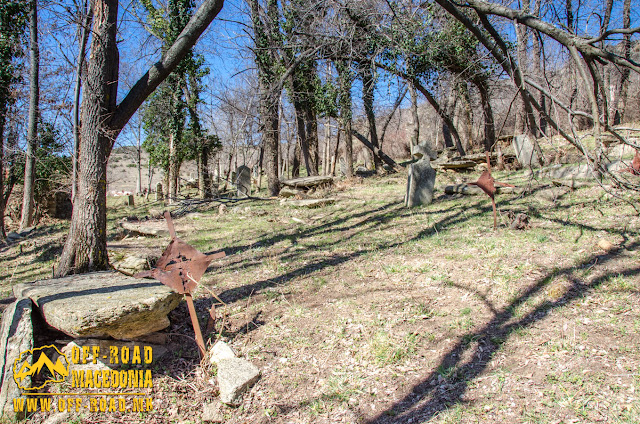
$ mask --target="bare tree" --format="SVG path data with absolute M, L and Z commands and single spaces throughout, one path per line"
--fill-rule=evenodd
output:
M 38 145 L 39 94 L 39 54 L 38 31 L 38 0 L 31 0 L 29 16 L 30 48 L 30 98 L 27 137 L 27 145 L 23 194 L 22 213 L 20 227 L 23 229 L 31 226 L 33 222 L 35 171 L 36 161 L 35 156 Z

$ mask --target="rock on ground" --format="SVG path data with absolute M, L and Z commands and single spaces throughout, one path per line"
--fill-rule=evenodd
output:
M 203 404 L 201 420 L 206 423 L 221 423 L 225 422 L 223 413 L 221 410 L 222 405 L 218 402 L 209 402 Z
M 218 363 L 217 376 L 220 393 L 220 401 L 231 406 L 239 406 L 242 401 L 242 394 L 258 380 L 260 376 L 260 372 L 258 368 L 246 360 L 239 358 L 227 358 L 221 359 Z
M 220 360 L 225 359 L 234 358 L 237 356 L 233 350 L 229 345 L 222 341 L 218 341 L 213 345 L 209 351 L 210 359 L 211 364 L 217 364 Z
M 16 301 L 5 310 L 2 319 L 2 325 L 0 331 L 0 370 L 2 373 L 0 376 L 0 417 L 9 418 L 23 418 L 16 415 L 13 409 L 13 399 L 21 395 L 21 391 L 15 382 L 13 376 L 13 369 L 14 361 L 20 357 L 21 352 L 33 349 L 33 341 L 32 304 L 31 300 L 22 298 Z
M 31 298 L 38 308 L 49 325 L 75 338 L 103 338 L 110 337 L 121 340 L 130 340 L 166 328 L 169 324 L 168 313 L 177 307 L 183 297 L 157 281 L 133 278 L 114 272 L 97 272 L 16 285 L 13 290 L 16 298 Z

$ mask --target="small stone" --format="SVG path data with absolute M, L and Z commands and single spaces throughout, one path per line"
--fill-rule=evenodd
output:
M 220 402 L 208 402 L 203 404 L 201 419 L 203 422 L 210 423 L 224 423 L 224 416 L 221 410 L 222 406 Z
M 282 199 L 280 202 L 281 205 L 297 207 L 316 208 L 326 206 L 333 203 L 337 200 L 333 198 L 326 198 L 322 199 L 312 199 L 292 200 Z
M 223 215 L 227 210 L 228 209 L 226 205 L 222 204 L 218 206 L 218 213 L 219 215 Z
M 600 239 L 597 244 L 601 249 L 607 252 L 614 250 L 615 246 L 614 244 L 609 241 L 605 239 Z
M 209 352 L 210 356 L 210 362 L 213 364 L 218 364 L 220 360 L 225 359 L 234 358 L 237 356 L 231 347 L 226 343 L 222 341 L 217 341 L 212 347 Z
M 147 270 L 150 268 L 148 259 L 146 258 L 135 256 L 128 256 L 123 259 L 119 261 L 112 263 L 112 266 L 117 270 L 127 275 L 134 275 L 142 271 Z
M 231 406 L 239 406 L 242 401 L 242 396 L 246 390 L 252 386 L 260 378 L 260 370 L 255 366 L 246 360 L 239 358 L 222 359 L 218 363 L 217 378 L 220 391 L 220 401 Z

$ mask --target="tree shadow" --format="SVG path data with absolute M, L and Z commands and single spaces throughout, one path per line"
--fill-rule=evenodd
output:
M 576 270 L 590 267 L 597 263 L 602 265 L 612 260 L 623 249 L 631 250 L 640 247 L 640 240 L 619 247 L 607 254 L 591 256 L 577 265 L 571 266 L 556 270 L 540 278 L 529 289 L 500 311 L 485 325 L 477 331 L 471 331 L 460 337 L 458 343 L 452 347 L 438 365 L 418 383 L 413 386 L 410 392 L 391 406 L 366 422 L 372 424 L 413 422 L 417 420 L 421 422 L 429 421 L 442 411 L 456 404 L 464 404 L 463 396 L 472 381 L 484 371 L 494 355 L 509 338 L 514 331 L 529 327 L 545 318 L 551 311 L 583 297 L 614 276 L 621 275 L 627 277 L 640 275 L 640 265 L 620 272 L 607 272 L 586 284 L 573 274 Z M 555 278 L 563 275 L 570 281 L 571 285 L 564 295 L 555 301 L 546 301 L 519 319 L 515 319 L 516 310 L 544 288 Z M 447 387 L 438 384 L 442 376 L 441 370 L 447 370 Z M 476 343 L 468 343 L 472 339 Z

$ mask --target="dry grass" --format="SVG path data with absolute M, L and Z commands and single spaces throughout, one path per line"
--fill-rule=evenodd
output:
M 215 263 L 201 282 L 228 304 L 216 310 L 224 317 L 209 337 L 225 339 L 262 369 L 262 377 L 238 409 L 223 409 L 227 422 L 304 423 L 368 422 L 507 423 L 580 422 L 635 423 L 640 415 L 640 311 L 639 218 L 629 206 L 593 186 L 575 190 L 553 189 L 547 181 L 531 182 L 517 176 L 497 175 L 497 179 L 528 188 L 524 193 L 498 196 L 500 229 L 492 231 L 491 205 L 485 197 L 438 197 L 431 206 L 409 210 L 402 207 L 404 176 L 375 177 L 343 184 L 332 195 L 341 199 L 334 205 L 314 210 L 285 208 L 272 201 L 250 201 L 234 207 L 221 216 L 214 209 L 177 219 L 178 235 L 204 252 L 226 249 L 227 257 Z M 111 418 L 131 422 L 199 422 L 203 402 L 214 399 L 215 387 L 205 390 L 214 371 L 198 368 L 194 343 L 180 334 L 190 335 L 184 304 L 172 315 L 172 342 L 183 347 L 182 356 L 167 361 L 158 376 L 154 396 L 165 401 L 148 416 Z M 138 248 L 162 249 L 166 240 L 146 239 L 113 240 L 119 251 Z M 507 211 L 528 213 L 531 227 L 524 231 L 508 230 Z M 202 323 L 214 301 L 206 289 L 196 297 Z M 438 174 L 438 184 L 474 178 L 451 174 Z M 605 238 L 616 246 L 611 252 L 603 252 L 596 243 Z M 0 270 L 14 266 L 2 259 Z

